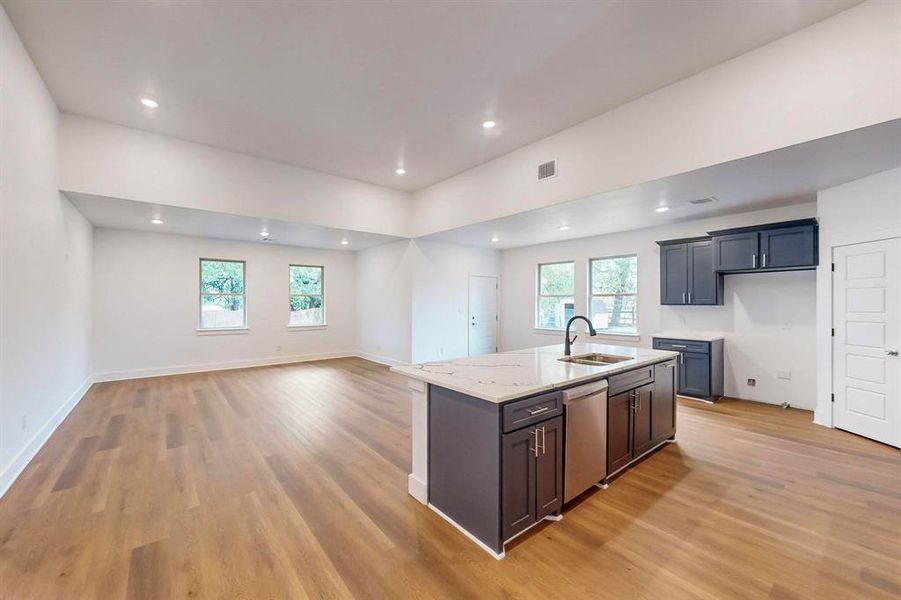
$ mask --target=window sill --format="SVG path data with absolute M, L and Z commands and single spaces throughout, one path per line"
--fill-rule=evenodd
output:
M 564 329 L 556 329 L 538 328 L 533 328 L 534 333 L 545 335 L 553 335 L 558 336 L 564 334 Z
M 594 336 L 587 336 L 593 339 L 600 338 L 612 340 L 617 340 L 630 341 L 634 342 L 640 340 L 640 334 L 624 333 L 609 333 L 599 332 Z
M 228 335 L 249 334 L 249 327 L 244 327 L 242 328 L 233 328 L 211 329 L 202 329 L 200 328 L 196 329 L 196 334 L 201 336 L 214 335 Z
M 287 328 L 290 331 L 309 331 L 326 330 L 328 325 L 324 324 L 322 325 L 288 325 Z

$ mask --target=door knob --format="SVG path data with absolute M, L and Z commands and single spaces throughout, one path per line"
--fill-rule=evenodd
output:
M 886 353 L 886 355 L 895 357 L 899 356 L 899 351 L 895 350 L 887 350 Z

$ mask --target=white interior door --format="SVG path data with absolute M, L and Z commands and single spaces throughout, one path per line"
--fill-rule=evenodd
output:
M 469 293 L 469 356 L 497 352 L 497 277 L 471 275 L 470 278 Z
M 901 296 L 898 291 L 901 275 L 901 238 L 838 247 L 834 249 L 833 303 L 834 325 L 833 360 L 834 423 L 836 427 L 894 446 L 901 446 L 901 359 L 897 356 L 901 339 Z

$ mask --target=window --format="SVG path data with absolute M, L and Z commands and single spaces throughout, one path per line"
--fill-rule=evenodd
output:
M 245 261 L 200 259 L 200 329 L 208 330 L 217 329 L 238 329 L 246 327 L 245 295 Z
M 536 327 L 542 329 L 563 329 L 567 321 L 574 313 L 574 262 L 541 264 L 538 267 L 538 287 L 536 318 Z
M 325 324 L 323 280 L 324 280 L 324 266 L 289 265 L 289 297 L 290 309 L 289 326 L 293 327 L 316 326 L 321 326 Z
M 589 262 L 589 295 L 590 318 L 597 331 L 612 334 L 637 334 L 637 255 L 629 255 L 594 259 Z

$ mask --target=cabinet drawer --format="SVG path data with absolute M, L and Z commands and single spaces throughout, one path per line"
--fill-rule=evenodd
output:
M 608 380 L 608 396 L 612 396 L 641 386 L 649 383 L 654 382 L 654 364 L 646 367 L 642 367 L 631 371 L 611 376 Z
M 653 338 L 653 348 L 661 350 L 678 351 L 680 352 L 685 351 L 703 353 L 709 353 L 709 342 L 658 338 Z
M 562 396 L 558 391 L 512 402 L 503 406 L 503 432 L 506 433 L 550 418 L 562 414 Z

